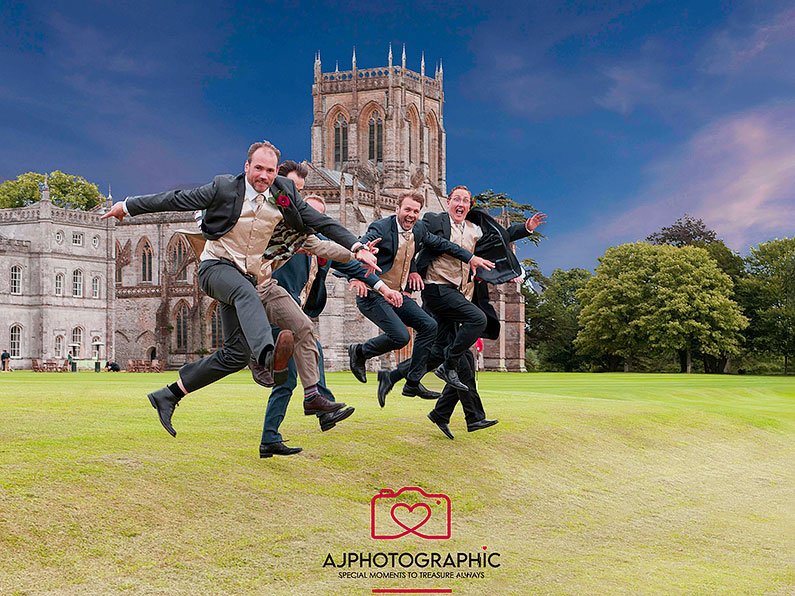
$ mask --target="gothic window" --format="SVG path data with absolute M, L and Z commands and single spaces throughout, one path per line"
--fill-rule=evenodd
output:
M 348 159 L 348 124 L 342 114 L 339 114 L 334 127 L 334 156 L 335 170 L 341 170 L 342 166 Z
M 186 351 L 188 342 L 188 322 L 190 314 L 188 306 L 184 303 L 178 308 L 176 319 L 176 346 L 178 351 Z
M 75 270 L 73 273 L 73 288 L 72 297 L 83 297 L 83 272 L 80 270 Z
M 178 274 L 175 281 L 187 281 L 187 268 L 183 268 L 180 272 L 180 268 L 187 258 L 187 253 L 188 249 L 184 241 L 178 240 L 172 248 L 171 255 L 172 264 L 173 268 L 172 273 Z
M 146 241 L 141 253 L 141 280 L 144 282 L 152 282 L 152 269 L 153 253 L 150 244 Z
M 99 350 L 100 346 L 99 344 L 101 341 L 99 336 L 93 336 L 92 339 L 92 357 L 95 359 L 99 359 Z
M 18 295 L 22 293 L 21 285 L 22 279 L 22 270 L 21 266 L 16 265 L 11 267 L 10 292 L 12 294 L 16 294 Z
M 63 343 L 64 339 L 62 335 L 58 335 L 55 339 L 55 343 L 54 348 L 56 358 L 63 358 Z
M 378 112 L 373 112 L 369 121 L 369 125 L 368 148 L 369 146 L 368 157 L 369 161 L 381 168 L 383 161 L 383 120 Z
M 18 325 L 13 325 L 10 330 L 10 356 L 13 358 L 21 358 L 21 347 L 22 327 Z
M 100 278 L 95 276 L 92 280 L 92 297 L 96 299 L 100 299 Z
M 210 325 L 211 329 L 211 347 L 213 350 L 221 348 L 223 345 L 223 332 L 221 318 L 217 302 L 212 309 Z
M 55 277 L 55 296 L 63 296 L 64 277 L 63 273 L 58 273 Z
M 116 265 L 115 280 L 116 283 L 122 283 L 122 268 L 118 264 Z M 120 243 L 116 242 L 114 248 L 114 262 L 119 258 L 119 254 L 121 251 Z
M 72 330 L 72 344 L 76 345 L 72 346 L 74 348 L 73 353 L 75 358 L 80 358 L 82 346 L 83 338 L 83 331 L 81 327 L 77 327 Z

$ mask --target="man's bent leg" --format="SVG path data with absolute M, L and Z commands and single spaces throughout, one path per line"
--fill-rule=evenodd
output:
M 403 347 L 408 344 L 411 338 L 407 328 L 396 313 L 394 308 L 379 294 L 371 291 L 366 298 L 356 297 L 357 305 L 361 313 L 380 328 L 384 333 L 368 340 L 360 345 L 361 353 L 365 359 L 373 358 Z
M 426 367 L 429 351 L 437 335 L 437 322 L 421 308 L 409 297 L 404 297 L 403 303 L 400 308 L 395 309 L 395 313 L 400 317 L 401 321 L 415 330 L 415 335 L 409 367 L 406 375 L 407 383 L 416 386 L 427 371 Z
M 263 424 L 263 431 L 261 441 L 262 445 L 284 441 L 278 430 L 285 416 L 292 394 L 297 382 L 297 371 L 294 360 L 290 359 L 287 370 L 288 374 L 286 382 L 273 388 L 267 406 Z

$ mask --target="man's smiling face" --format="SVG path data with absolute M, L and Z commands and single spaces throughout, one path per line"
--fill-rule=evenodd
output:
M 250 161 L 246 161 L 245 166 L 245 175 L 250 185 L 259 193 L 264 193 L 272 184 L 276 176 L 277 172 L 278 159 L 273 150 L 267 147 L 261 147 L 252 154 Z
M 403 231 L 410 231 L 418 219 L 422 206 L 420 203 L 409 197 L 404 198 L 399 206 L 397 216 L 397 222 Z
M 464 221 L 471 207 L 471 197 L 468 191 L 462 188 L 456 188 L 450 195 L 448 199 L 448 213 L 451 219 L 454 223 L 459 224 Z

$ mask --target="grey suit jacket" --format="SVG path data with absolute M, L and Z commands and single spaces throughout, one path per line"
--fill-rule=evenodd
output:
M 201 226 L 204 237 L 213 240 L 218 239 L 231 230 L 239 218 L 245 196 L 245 174 L 234 175 L 219 175 L 210 183 L 192 190 L 175 190 L 156 194 L 128 197 L 126 205 L 131 216 L 147 213 L 171 211 L 193 211 L 198 209 L 205 210 Z M 280 207 L 285 223 L 300 233 L 312 234 L 318 231 L 339 244 L 349 249 L 359 240 L 355 236 L 335 220 L 317 211 L 303 201 L 292 180 L 278 175 L 270 189 L 274 195 L 286 194 L 290 202 L 286 207 Z

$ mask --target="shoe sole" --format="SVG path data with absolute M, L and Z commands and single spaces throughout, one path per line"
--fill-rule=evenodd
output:
M 152 394 L 148 394 L 149 400 L 153 408 L 157 411 L 160 422 L 163 427 L 172 437 L 176 437 L 177 432 L 172 426 L 169 428 L 164 420 L 154 398 Z
M 263 459 L 273 457 L 274 455 L 287 456 L 296 455 L 302 451 L 298 451 L 298 452 L 286 454 L 262 453 L 260 453 L 260 458 Z
M 442 433 L 443 435 L 452 440 L 454 440 L 454 436 L 451 432 L 447 432 L 441 428 L 441 427 L 428 413 L 427 417 Z
M 273 362 L 273 367 L 274 371 L 282 371 L 286 370 L 290 359 L 293 355 L 294 349 L 294 337 L 292 331 L 288 330 L 282 330 L 279 334 L 274 347 Z M 276 377 L 274 372 L 274 381 L 276 381 Z
M 337 411 L 346 406 L 346 403 L 335 403 L 335 408 L 328 410 L 314 410 L 310 411 L 304 410 L 304 415 L 308 415 L 307 416 L 326 413 L 332 413 Z
M 498 422 L 493 422 L 495 423 L 488 424 L 488 425 L 470 429 L 469 427 L 467 430 L 469 432 L 474 432 L 495 426 Z
M 456 389 L 460 390 L 464 390 L 468 391 L 470 388 L 461 382 L 455 383 L 448 380 L 436 369 L 434 373 L 437 377 L 445 382 L 445 383 L 450 385 Z

